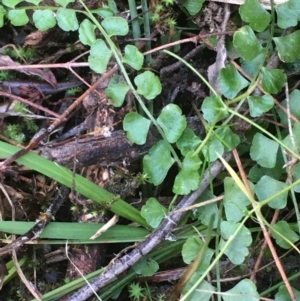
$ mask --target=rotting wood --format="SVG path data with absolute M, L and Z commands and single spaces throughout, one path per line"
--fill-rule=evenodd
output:
M 75 139 L 68 142 L 64 141 L 53 145 L 46 145 L 39 148 L 38 150 L 41 155 L 47 159 L 51 160 L 68 168 L 72 167 L 74 163 L 74 155 L 78 163 L 77 162 L 77 167 L 89 166 L 95 164 L 108 165 L 114 162 L 121 162 L 125 159 L 128 158 L 130 162 L 134 161 L 142 157 L 155 143 L 161 139 L 161 138 L 157 130 L 153 127 L 151 127 L 148 136 L 148 138 L 145 144 L 141 146 L 131 143 L 127 138 L 125 132 L 121 130 L 112 132 L 110 137 L 98 136 L 87 136 L 83 138 Z M 201 123 L 197 117 L 188 118 L 188 127 L 194 130 L 197 135 L 202 135 L 204 131 Z

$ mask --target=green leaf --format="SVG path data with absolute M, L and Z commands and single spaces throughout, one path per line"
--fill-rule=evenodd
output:
M 200 176 L 198 171 L 202 163 L 198 155 L 193 155 L 193 150 L 186 155 L 186 156 L 183 161 L 182 169 L 180 171 L 177 175 L 175 179 L 174 187 L 173 188 L 173 193 L 181 195 L 185 195 L 198 188 L 200 184 Z
M 29 0 L 28 2 L 28 0 L 25 2 L 32 3 L 37 6 L 42 0 Z
M 166 176 L 168 171 L 173 164 L 174 160 L 171 156 L 170 151 L 165 141 L 159 141 L 149 150 L 149 154 L 144 156 L 143 160 L 143 164 L 144 172 L 149 177 L 148 181 L 156 186 L 162 183 Z
M 253 117 L 258 117 L 262 115 L 263 113 L 267 112 L 272 108 L 274 107 L 274 102 L 272 96 L 268 95 L 265 95 L 261 96 L 250 96 L 249 95 L 248 100 L 250 111 L 250 115 Z
M 79 38 L 82 43 L 82 44 L 92 46 L 95 41 L 96 41 L 95 30 L 96 26 L 92 23 L 91 23 L 89 19 L 84 19 L 80 25 L 79 30 Z
M 103 73 L 106 71 L 107 65 L 110 59 L 112 54 L 111 50 L 107 47 L 104 41 L 100 39 L 97 39 L 95 43 L 92 46 L 90 50 L 90 54 L 88 58 L 88 61 L 91 69 L 98 73 Z
M 219 77 L 220 87 L 222 94 L 226 97 L 230 99 L 234 98 L 240 91 L 249 85 L 249 83 L 244 77 L 240 75 L 234 66 L 230 63 L 225 66 L 226 67 L 221 69 Z
M 80 27 L 79 26 L 75 11 L 71 9 L 61 8 L 57 10 L 56 17 L 58 25 L 62 30 L 67 31 L 74 31 L 78 29 Z
M 6 15 L 6 11 L 4 7 L 1 5 L 0 6 L 0 29 L 4 24 L 4 16 Z
M 296 89 L 289 94 L 289 106 L 291 114 L 292 114 L 299 119 L 300 117 L 299 103 L 300 95 L 300 91 Z M 277 106 L 276 105 L 276 109 L 281 121 L 284 125 L 287 125 L 288 124 L 287 113 L 283 111 Z M 281 104 L 284 108 L 287 108 L 287 104 L 286 99 L 282 101 Z
M 214 202 L 200 207 L 194 211 L 193 210 L 193 215 L 199 220 L 201 221 L 203 225 L 209 225 L 211 221 L 212 216 L 213 218 L 213 223 L 212 227 L 213 229 L 217 227 L 218 227 L 218 221 L 220 220 L 221 216 L 220 217 L 221 212 L 218 207 L 216 202 Z M 211 191 L 207 189 L 202 194 L 197 200 L 197 204 L 208 200 L 213 199 L 216 197 Z
M 271 69 L 263 67 L 262 70 L 262 86 L 265 91 L 271 94 L 276 94 L 281 91 L 281 90 L 284 86 L 287 79 L 286 75 L 282 69 Z
M 197 301 L 201 300 L 202 301 L 209 301 L 216 290 L 217 289 L 205 280 L 203 280 L 195 289 L 189 297 L 188 301 Z M 202 275 L 204 273 L 196 272 L 195 272 L 184 288 L 182 292 L 186 293 L 191 289 Z
M 246 61 L 249 61 L 253 59 L 257 56 L 262 53 L 263 49 L 262 48 L 251 27 L 249 26 L 244 26 L 238 30 L 234 35 L 233 41 L 234 45 L 242 56 Z
M 26 13 L 26 10 L 24 9 L 20 9 L 16 10 L 10 10 L 8 13 L 8 18 L 11 22 L 11 24 L 15 26 L 19 26 L 26 25 L 29 21 L 29 19 Z
M 83 177 L 76 174 L 75 175 L 69 170 L 61 166 L 34 153 L 30 152 L 27 153 L 17 160 L 17 164 L 22 164 L 55 180 L 68 187 L 75 187 L 76 192 L 78 192 L 94 202 L 104 205 L 109 205 L 111 211 L 130 220 L 140 223 L 144 226 L 147 226 L 146 222 L 140 215 L 139 211 L 121 199 L 114 200 L 115 196 L 111 193 L 107 191 Z M 0 141 L 0 156 L 6 158 L 11 156 L 21 149 L 19 148 Z
M 245 258 L 249 253 L 248 247 L 252 242 L 251 232 L 243 225 L 241 229 L 234 237 L 231 243 L 225 251 L 225 253 L 229 259 L 232 263 L 238 265 L 244 262 Z M 220 226 L 222 238 L 220 242 L 220 249 L 222 249 L 228 239 L 232 239 L 232 237 L 235 232 L 240 225 L 239 223 L 235 223 L 226 221 L 222 221 L 221 226 Z
M 151 276 L 159 270 L 159 266 L 157 262 L 155 260 L 148 258 L 143 258 L 134 265 L 133 264 L 133 269 L 137 274 L 142 275 L 145 277 L 149 277 Z
M 160 125 L 164 132 L 168 141 L 171 143 L 175 143 L 180 137 L 187 126 L 186 117 L 182 115 L 182 111 L 181 110 L 177 105 L 173 104 L 169 104 L 163 108 L 161 113 L 157 119 L 158 124 Z
M 161 93 L 162 87 L 160 81 L 158 77 L 154 75 L 154 73 L 150 71 L 145 71 L 134 78 L 134 81 L 137 87 L 137 92 L 145 97 L 146 99 L 151 100 Z
M 59 4 L 61 6 L 65 7 L 70 3 L 72 3 L 76 1 L 74 0 L 55 0 L 55 2 Z
M 220 140 L 215 137 L 213 137 L 213 138 L 209 140 L 207 144 L 203 147 L 202 152 L 206 160 L 210 161 L 208 162 L 213 162 L 218 159 L 218 155 L 222 156 L 224 152 L 224 146 Z
M 279 57 L 281 61 L 288 63 L 293 63 L 296 59 L 300 58 L 300 31 L 298 30 L 296 31 L 283 37 L 279 37 L 273 38 L 277 48 Z
M 238 186 L 234 180 L 234 179 L 230 177 L 226 177 L 224 183 L 224 187 L 225 189 L 224 194 L 224 198 L 223 202 L 225 211 L 226 219 L 227 221 L 232 222 L 239 222 L 246 214 L 247 210 L 247 206 L 251 203 L 247 196 L 246 196 Z
M 241 17 L 243 21 L 248 22 L 252 29 L 256 31 L 261 32 L 265 30 L 270 22 L 271 18 L 271 15 L 266 11 L 258 0 L 246 0 L 245 3 L 240 6 L 239 11 Z
M 207 121 L 210 125 L 219 121 L 227 117 L 228 115 L 227 109 L 225 105 L 219 96 L 214 96 L 210 97 L 206 97 L 203 102 L 201 109 L 203 112 L 203 116 Z
M 285 137 L 283 141 L 284 145 L 294 151 L 298 152 L 298 150 L 300 147 L 300 123 L 295 123 L 292 128 L 293 136 L 294 143 L 293 144 L 291 138 L 290 134 Z M 297 150 L 296 148 L 295 150 L 294 144 L 295 142 Z
M 33 20 L 35 24 L 36 28 L 42 31 L 52 28 L 56 25 L 56 20 L 53 14 L 53 11 L 49 9 L 44 9 L 46 10 L 35 10 L 33 14 Z
M 100 8 L 93 10 L 91 10 L 92 13 L 97 14 L 104 19 L 108 17 L 110 17 L 114 16 L 114 10 L 108 7 L 102 7 L 104 8 Z M 118 12 L 117 10 L 116 13 Z
M 273 225 L 271 229 L 272 236 L 276 241 L 276 242 L 280 247 L 285 249 L 289 249 L 292 247 L 290 243 L 288 243 L 285 239 L 289 240 L 292 243 L 294 243 L 298 241 L 299 240 L 299 236 L 290 228 L 289 224 L 285 221 L 280 221 Z M 275 230 L 281 234 L 281 236 L 277 233 L 273 230 Z
M 146 118 L 135 112 L 131 112 L 127 114 L 126 115 L 123 121 L 123 128 L 127 133 L 127 137 L 130 141 L 139 145 L 143 145 L 146 141 L 147 136 L 151 122 L 150 120 Z
M 257 291 L 257 289 L 254 283 L 249 279 L 243 279 L 231 289 L 222 294 L 222 297 L 224 301 L 242 300 L 249 301 L 259 301 L 260 297 Z
M 204 242 L 197 236 L 191 236 L 193 237 L 188 237 L 184 244 L 183 243 L 182 252 L 182 256 L 183 260 L 186 264 L 190 264 L 196 257 L 200 251 L 204 246 Z M 210 264 L 211 259 L 214 253 L 214 251 L 213 250 L 208 248 L 203 256 L 201 263 L 198 269 L 199 273 L 200 271 L 204 271 L 207 269 Z
M 129 30 L 128 24 L 126 20 L 124 18 L 116 16 L 111 16 L 113 17 L 106 17 L 101 23 L 102 27 L 103 26 L 107 33 L 110 37 L 116 35 L 120 36 L 124 36 L 128 34 Z
M 205 0 L 186 0 L 183 2 L 183 6 L 186 8 L 190 15 L 194 16 L 194 15 L 198 14 L 201 9 L 203 4 Z
M 125 53 L 122 59 L 122 62 L 127 64 L 136 70 L 140 70 L 141 69 L 143 64 L 144 58 L 143 54 L 138 50 L 138 48 L 132 45 L 126 45 L 125 48 Z
M 226 152 L 231 150 L 236 147 L 240 144 L 240 139 L 238 135 L 231 131 L 231 130 L 228 126 L 226 127 L 222 127 L 218 128 L 215 132 L 223 143 L 224 147 Z
M 182 155 L 185 156 L 189 151 L 194 150 L 200 145 L 201 141 L 198 136 L 196 136 L 193 130 L 189 128 L 186 128 L 179 139 L 176 141 L 176 145 L 179 150 L 180 150 Z
M 263 53 L 257 56 L 253 59 L 249 61 L 244 61 L 246 60 L 241 59 L 241 65 L 244 71 L 250 75 L 252 77 L 256 76 L 259 70 L 260 71 L 263 64 L 265 60 L 265 56 Z
M 274 6 L 277 13 L 277 24 L 280 28 L 285 29 L 289 27 L 296 26 L 300 17 L 300 4 L 298 0 L 290 0 L 280 4 Z
M 202 6 L 205 1 L 206 0 L 186 0 L 183 2 L 183 6 L 186 8 L 190 15 L 195 15 L 201 10 Z
M 287 187 L 287 184 L 283 182 L 279 181 L 276 180 L 268 176 L 263 176 L 260 180 L 256 185 L 255 192 L 259 200 L 259 201 L 263 201 L 269 198 L 278 193 Z M 278 196 L 272 199 L 268 204 L 268 206 L 274 209 L 282 209 L 286 207 L 287 199 L 287 191 L 285 191 Z
M 16 8 L 14 7 L 23 1 L 24 0 L 2 0 L 2 4 L 6 6 L 12 8 Z
M 300 179 L 300 162 L 296 164 L 297 165 L 292 166 L 292 173 L 294 182 L 295 182 Z M 300 192 L 300 184 L 298 185 L 293 187 L 293 190 L 298 193 Z
M 109 98 L 109 103 L 116 107 L 120 107 L 123 103 L 126 95 L 129 90 L 129 86 L 127 84 L 124 80 L 122 76 L 118 75 L 114 75 L 109 82 L 107 89 L 105 91 L 106 94 Z
M 70 240 L 73 244 L 75 241 L 88 244 L 98 242 L 131 242 L 142 241 L 150 232 L 144 228 L 120 225 L 115 225 L 111 227 L 100 236 L 94 240 L 89 239 L 105 224 L 101 223 L 86 223 L 56 222 L 56 221 L 48 224 L 40 236 L 40 238 L 45 239 Z M 35 223 L 33 222 L 22 222 L 0 221 L 0 230 L 4 232 L 12 234 L 23 235 L 33 227 Z
M 263 167 L 269 168 L 273 168 L 275 166 L 276 162 L 277 150 L 278 152 L 279 145 L 278 143 L 270 139 L 259 133 L 256 133 L 253 138 L 252 144 L 250 150 L 250 157 L 260 165 Z
M 292 300 L 288 291 L 286 287 L 286 285 L 281 285 L 278 292 L 275 296 L 275 301 L 290 301 Z M 292 289 L 295 295 L 296 299 L 296 300 L 300 300 L 300 291 L 299 291 L 292 287 Z
M 148 224 L 153 228 L 157 228 L 160 224 L 162 220 L 166 215 L 167 211 L 165 207 L 163 207 L 155 198 L 151 198 L 147 200 L 146 205 L 143 206 L 141 210 L 141 216 L 144 217 Z

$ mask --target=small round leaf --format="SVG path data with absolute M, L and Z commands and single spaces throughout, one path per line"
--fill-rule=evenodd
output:
M 142 53 L 138 50 L 138 48 L 132 45 L 126 45 L 125 48 L 125 54 L 123 57 L 122 62 L 125 63 L 126 63 L 136 70 L 140 70 L 142 68 L 144 57 Z
M 77 30 L 79 26 L 75 11 L 71 9 L 61 8 L 57 11 L 56 17 L 58 24 L 61 29 L 65 31 L 73 31 Z
M 109 36 L 119 35 L 120 36 L 124 36 L 128 34 L 129 30 L 128 24 L 126 20 L 124 19 L 125 18 L 112 16 L 113 17 L 108 17 L 104 19 L 101 23 L 104 28 Z
M 246 0 L 244 4 L 241 5 L 239 9 L 240 15 L 243 20 L 243 21 L 248 22 L 253 30 L 260 32 L 264 31 L 270 22 L 271 20 L 271 14 L 266 11 L 258 0 Z
M 103 40 L 96 40 L 96 41 L 92 46 L 90 50 L 90 54 L 88 58 L 88 61 L 91 69 L 98 73 L 102 73 L 106 71 L 106 68 L 112 53 L 108 48 Z
M 144 173 L 148 175 L 148 181 L 156 186 L 162 183 L 166 176 L 170 168 L 174 164 L 174 160 L 171 156 L 170 151 L 164 140 L 158 142 L 149 150 L 149 154 L 145 155 L 143 159 L 143 165 Z
M 21 26 L 27 24 L 29 21 L 29 19 L 26 13 L 26 10 L 24 9 L 20 9 L 16 10 L 10 10 L 8 13 L 8 17 L 11 22 L 12 25 L 17 26 Z
M 52 28 L 56 25 L 56 20 L 54 16 L 52 11 L 50 9 L 46 9 L 44 10 L 38 10 L 34 11 L 33 16 L 33 20 L 37 29 L 42 30 L 42 31 L 45 30 Z
M 238 30 L 234 35 L 233 42 L 234 45 L 242 56 L 246 61 L 249 61 L 253 59 L 257 56 L 262 53 L 263 49 L 250 26 L 244 26 Z
M 143 145 L 146 141 L 147 136 L 151 122 L 149 119 L 147 119 L 139 114 L 135 112 L 129 112 L 125 117 L 123 123 L 123 128 L 127 133 L 127 137 L 130 141 L 139 145 Z
M 122 77 L 118 75 L 114 75 L 111 79 L 106 90 L 105 91 L 106 95 L 109 97 L 109 101 L 112 105 L 116 107 L 120 107 L 123 103 L 126 95 L 129 89 L 129 88 L 126 82 L 124 82 Z
M 96 41 L 95 30 L 96 26 L 87 19 L 84 19 L 79 28 L 79 38 L 82 43 L 82 44 L 92 46 L 92 44 Z
M 154 75 L 154 73 L 150 71 L 146 71 L 142 73 L 135 77 L 134 81 L 137 87 L 137 92 L 145 97 L 146 99 L 151 100 L 161 93 L 162 87 L 160 81 L 158 77 Z
M 186 118 L 182 115 L 182 111 L 181 110 L 177 105 L 173 104 L 168 104 L 168 105 L 164 107 L 161 113 L 157 119 L 158 124 L 162 127 L 166 136 L 167 140 L 171 143 L 175 143 L 180 137 L 185 129 L 187 125 Z

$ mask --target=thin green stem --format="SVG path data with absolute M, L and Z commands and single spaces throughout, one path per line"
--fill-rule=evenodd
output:
M 103 35 L 110 48 L 114 55 L 118 65 L 130 89 L 134 95 L 138 102 L 141 107 L 147 116 L 152 122 L 153 123 L 164 140 L 172 155 L 177 164 L 181 167 L 182 163 L 179 158 L 176 152 L 172 146 L 168 141 L 162 129 L 159 125 L 156 120 L 153 116 L 149 111 L 138 93 L 137 92 L 132 83 L 130 79 L 122 62 L 122 58 L 118 50 L 113 42 L 106 32 L 97 20 L 93 15 L 88 9 L 82 0 L 79 0 L 80 2 L 86 10 L 88 16 L 94 23 Z
M 135 43 L 136 47 L 139 43 L 138 39 L 141 37 L 141 35 L 140 26 L 138 18 L 137 8 L 136 5 L 136 1 L 134 0 L 128 0 L 129 7 L 131 19 L 132 21 L 132 31 L 134 39 L 137 39 L 137 41 Z

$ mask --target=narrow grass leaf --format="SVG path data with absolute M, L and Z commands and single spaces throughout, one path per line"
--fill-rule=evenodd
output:
M 72 187 L 75 183 L 75 191 L 81 194 L 95 202 L 109 207 L 111 211 L 130 220 L 135 221 L 146 227 L 148 225 L 140 215 L 139 211 L 130 205 L 109 192 L 81 176 L 76 174 L 74 178 L 71 171 L 32 152 L 29 152 L 17 160 L 17 162 L 35 170 L 55 180 L 68 187 Z M 0 141 L 0 156 L 7 158 L 21 149 L 11 145 Z
M 98 242 L 107 243 L 130 242 L 142 241 L 150 232 L 144 228 L 140 228 L 122 225 L 116 225 L 111 227 L 94 241 L 89 238 L 98 231 L 104 224 L 102 223 L 74 223 L 54 222 L 50 222 L 39 237 L 45 239 L 69 240 L 70 242 L 75 241 L 79 243 L 100 243 Z M 12 234 L 23 235 L 33 227 L 35 223 L 33 222 L 0 221 L 0 231 Z
M 217 289 L 205 280 L 203 280 L 197 287 L 194 292 L 190 295 L 188 300 L 191 301 L 200 301 L 198 300 L 205 301 L 209 301 L 216 290 Z M 202 275 L 203 274 L 199 272 L 195 272 L 197 273 L 194 273 L 190 280 L 185 287 L 183 291 L 185 293 L 186 293 L 194 286 L 197 281 Z

